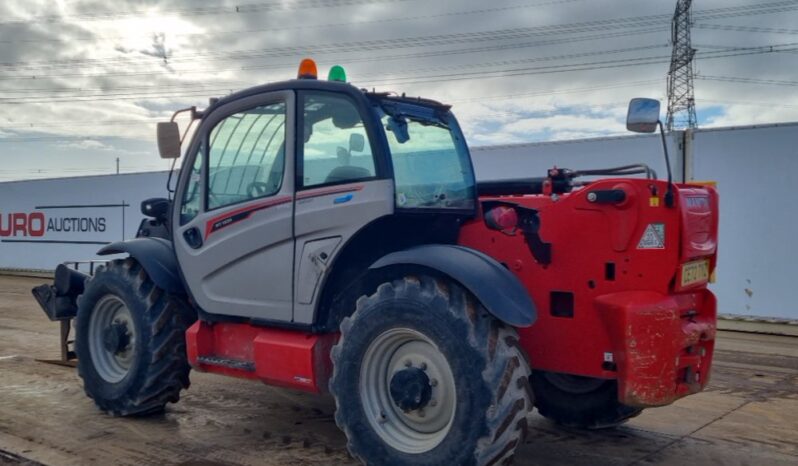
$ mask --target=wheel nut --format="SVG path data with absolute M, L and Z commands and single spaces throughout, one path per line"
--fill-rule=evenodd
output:
M 381 424 L 386 422 L 387 420 L 387 418 L 384 412 L 382 412 L 378 418 L 377 421 Z
M 423 408 L 418 410 L 418 416 L 423 418 L 424 416 L 425 418 L 425 412 Z
M 406 359 L 404 363 L 405 367 L 411 367 L 412 365 L 412 361 L 408 359 L 407 361 Z
M 426 370 L 427 368 L 427 364 L 424 362 L 423 361 L 420 365 L 421 370 Z
M 437 400 L 433 399 L 432 398 L 429 402 L 429 406 L 432 407 L 434 407 L 438 405 Z
M 430 384 L 431 387 L 435 387 L 439 384 L 438 383 L 437 379 L 431 379 Z

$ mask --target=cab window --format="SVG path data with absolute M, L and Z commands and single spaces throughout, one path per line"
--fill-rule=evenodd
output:
M 475 180 L 464 138 L 455 120 L 449 115 L 439 115 L 431 109 L 408 105 L 386 105 L 381 117 L 389 145 L 395 180 L 395 200 L 397 208 L 414 209 L 474 210 L 475 206 Z
M 286 106 L 283 102 L 261 106 L 231 115 L 218 123 L 209 134 L 208 145 L 208 159 L 206 196 L 208 210 L 214 209 L 276 194 L 281 188 L 284 173 Z
M 195 218 L 199 213 L 201 197 L 201 171 L 203 159 L 203 153 L 201 152 L 196 155 L 190 174 L 188 182 L 182 196 L 180 216 L 180 224 L 183 225 Z
M 302 129 L 304 139 L 300 163 L 300 186 L 308 187 L 349 182 L 373 178 L 376 174 L 373 153 L 362 119 L 355 105 L 346 97 L 322 93 L 305 93 L 302 99 L 303 119 Z

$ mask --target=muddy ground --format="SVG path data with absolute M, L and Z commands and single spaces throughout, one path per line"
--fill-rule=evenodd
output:
M 36 361 L 58 357 L 58 326 L 48 321 L 31 298 L 28 290 L 42 279 L 0 277 L 0 464 L 89 465 L 311 465 L 354 465 L 346 453 L 344 436 L 333 423 L 333 400 L 207 374 L 192 373 L 192 386 L 177 405 L 170 405 L 164 415 L 142 419 L 117 419 L 99 413 L 84 394 L 76 370 Z M 749 465 L 798 465 L 798 338 L 720 332 L 712 382 L 708 391 L 682 400 L 671 406 L 649 410 L 620 428 L 586 433 L 555 426 L 536 414 L 530 416 L 531 427 L 528 441 L 519 449 L 516 465 L 634 465 L 638 464 Z

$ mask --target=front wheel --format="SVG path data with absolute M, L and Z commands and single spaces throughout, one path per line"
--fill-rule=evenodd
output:
M 536 406 L 541 415 L 555 422 L 569 427 L 595 429 L 614 427 L 639 414 L 643 410 L 621 404 L 618 400 L 616 381 L 551 372 L 534 371 L 532 375 L 532 384 L 535 394 Z
M 408 277 L 401 280 L 382 284 L 372 296 L 360 298 L 353 316 L 342 321 L 340 342 L 332 350 L 334 372 L 329 386 L 336 401 L 336 423 L 346 432 L 350 454 L 367 464 L 420 465 L 446 464 L 469 465 L 501 464 L 511 460 L 527 429 L 527 415 L 532 406 L 528 364 L 519 347 L 515 330 L 502 324 L 456 284 L 427 277 Z
M 161 411 L 167 402 L 178 402 L 180 390 L 188 387 L 190 367 L 186 358 L 185 332 L 194 319 L 192 310 L 181 300 L 171 296 L 155 286 L 143 268 L 134 259 L 115 260 L 100 268 L 88 282 L 84 293 L 79 297 L 76 321 L 76 348 L 79 376 L 83 379 L 85 392 L 100 409 L 114 415 L 140 415 Z

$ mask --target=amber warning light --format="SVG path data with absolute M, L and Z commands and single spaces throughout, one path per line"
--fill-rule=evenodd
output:
M 312 59 L 306 58 L 301 61 L 297 75 L 298 79 L 317 79 L 317 68 L 316 64 Z

